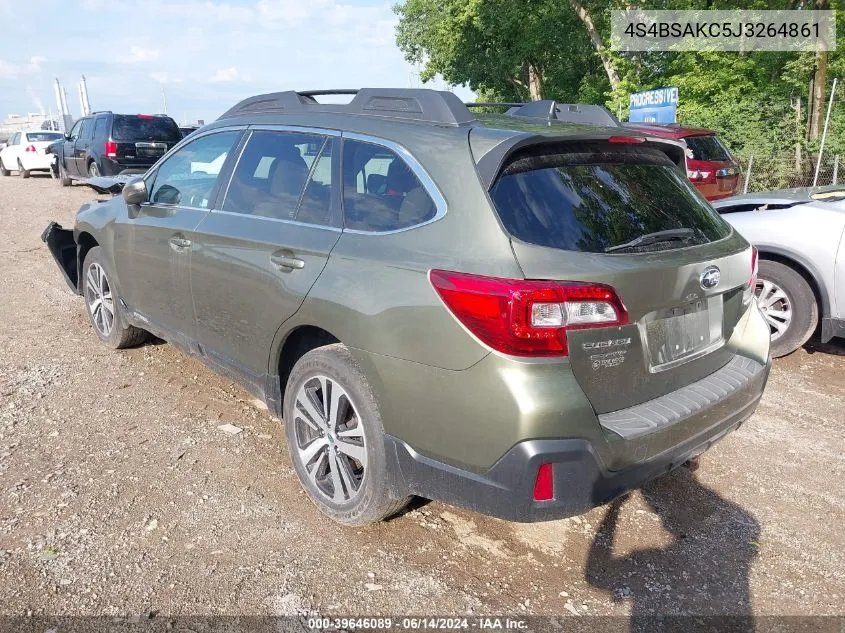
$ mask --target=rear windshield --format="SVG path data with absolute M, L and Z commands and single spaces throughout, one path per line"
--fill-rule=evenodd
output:
M 170 117 L 164 117 L 137 115 L 115 115 L 112 130 L 112 139 L 116 141 L 146 141 L 177 142 L 182 139 L 182 135 L 176 123 Z
M 691 151 L 695 160 L 708 161 L 731 161 L 731 156 L 727 149 L 716 136 L 695 136 L 691 137 L 686 137 L 684 140 Z
M 685 176 L 663 153 L 657 150 L 592 144 L 588 147 L 569 147 L 566 152 L 552 153 L 547 150 L 522 152 L 506 166 L 489 193 L 506 230 L 514 237 L 528 243 L 570 251 L 601 253 L 652 252 L 702 244 L 721 239 L 730 234 L 730 227 L 698 193 Z
M 58 140 L 62 138 L 62 134 L 55 132 L 36 132 L 32 133 L 26 133 L 26 137 L 27 141 L 32 142 L 50 142 Z

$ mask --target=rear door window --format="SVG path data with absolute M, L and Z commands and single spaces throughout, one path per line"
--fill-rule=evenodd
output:
M 345 227 L 349 229 L 376 232 L 383 232 L 403 229 L 429 221 L 436 216 L 436 205 L 409 165 L 392 150 L 381 145 L 353 140 L 345 140 L 343 146 L 343 198 Z
M 593 143 L 551 150 L 528 150 L 518 154 L 507 164 L 490 191 L 495 208 L 506 230 L 515 238 L 527 243 L 570 251 L 598 253 L 631 253 L 660 251 L 712 242 L 728 236 L 731 228 L 698 193 L 681 171 L 661 151 Z
M 223 210 L 275 219 L 295 220 L 298 204 L 310 172 L 326 139 L 322 135 L 269 131 L 255 131 L 249 139 L 235 170 L 224 201 Z
M 111 135 L 114 141 L 144 141 L 176 143 L 182 139 L 182 135 L 176 123 L 169 117 L 145 115 L 114 115 Z
M 107 139 L 108 136 L 107 131 L 107 126 L 108 120 L 106 116 L 102 116 L 95 119 L 94 138 L 97 139 Z
M 684 140 L 691 151 L 694 160 L 709 161 L 731 161 L 731 156 L 727 149 L 714 134 L 709 136 L 700 136 L 686 137 Z

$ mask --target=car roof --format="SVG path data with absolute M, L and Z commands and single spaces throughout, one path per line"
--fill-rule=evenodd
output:
M 633 123 L 627 122 L 622 125 L 626 128 L 634 130 L 657 137 L 666 138 L 677 140 L 695 136 L 715 136 L 716 132 L 712 129 L 693 127 L 686 127 L 675 124 Z

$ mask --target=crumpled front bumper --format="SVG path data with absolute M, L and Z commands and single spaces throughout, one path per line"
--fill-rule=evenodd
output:
M 75 294 L 80 294 L 78 279 L 79 264 L 78 257 L 78 250 L 73 231 L 65 228 L 55 222 L 50 222 L 41 235 L 41 240 L 45 243 L 60 269 L 67 284 Z

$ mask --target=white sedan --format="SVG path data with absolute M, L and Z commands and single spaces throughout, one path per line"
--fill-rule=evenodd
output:
M 6 147 L 0 150 L 0 174 L 7 177 L 11 171 L 16 171 L 24 178 L 29 178 L 31 171 L 50 171 L 54 157 L 45 153 L 46 147 L 64 136 L 59 132 L 35 130 L 37 131 L 25 131 L 13 133 L 8 140 Z

